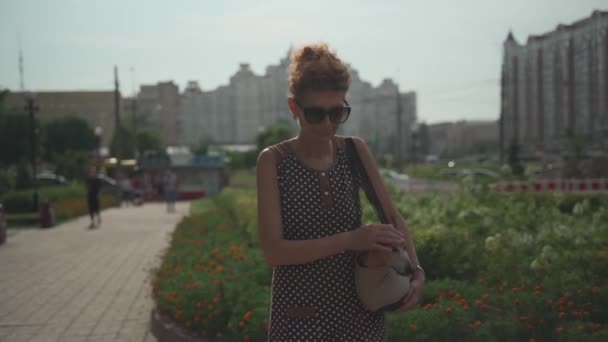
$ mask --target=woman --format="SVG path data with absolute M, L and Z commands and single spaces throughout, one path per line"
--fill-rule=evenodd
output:
M 343 138 L 336 136 L 337 128 L 349 117 L 350 109 L 345 99 L 351 80 L 348 67 L 324 44 L 306 46 L 295 51 L 290 58 L 288 105 L 300 128 L 298 136 L 263 150 L 259 155 L 257 165 L 258 221 L 260 244 L 266 261 L 273 269 L 269 341 L 330 341 L 334 340 L 357 341 L 382 341 L 386 339 L 383 313 L 368 311 L 357 298 L 354 279 L 355 256 L 358 251 L 375 250 L 390 251 L 392 247 L 405 245 L 414 266 L 418 264 L 413 242 L 403 219 L 393 205 L 386 210 L 398 223 L 397 227 L 380 224 L 362 225 L 359 197 L 359 182 L 345 154 Z M 412 291 L 399 311 L 411 310 L 416 306 L 422 292 L 424 275 L 420 267 L 412 279 Z M 355 145 L 365 163 L 374 166 L 369 177 L 380 177 L 373 157 L 363 139 L 355 138 Z M 386 196 L 386 190 L 381 183 L 378 190 Z

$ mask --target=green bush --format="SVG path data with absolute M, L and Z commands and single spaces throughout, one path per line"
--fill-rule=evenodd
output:
M 0 197 L 0 202 L 4 205 L 6 213 L 22 213 L 31 212 L 33 207 L 32 200 L 33 189 L 29 189 L 6 193 Z M 39 200 L 42 201 L 47 200 L 54 202 L 60 199 L 78 198 L 84 201 L 86 199 L 85 190 L 83 185 L 72 185 L 68 186 L 57 186 L 43 187 L 39 189 Z
M 533 194 L 501 195 L 482 187 L 452 194 L 413 196 L 403 193 L 392 193 L 396 205 L 405 218 L 413 233 L 419 259 L 427 271 L 427 283 L 419 309 L 404 314 L 388 315 L 389 341 L 415 340 L 420 341 L 464 340 L 477 341 L 541 341 L 604 340 L 608 335 L 608 292 L 604 286 L 608 277 L 608 209 L 606 196 L 566 196 L 559 194 Z M 271 269 L 264 263 L 255 238 L 256 233 L 255 192 L 231 189 L 195 208 L 201 213 L 185 219 L 175 231 L 171 245 L 155 278 L 154 297 L 161 313 L 194 332 L 207 336 L 221 336 L 229 340 L 265 340 L 270 296 Z M 364 200 L 363 213 L 365 222 L 375 221 L 371 207 Z M 562 211 L 559 206 L 568 201 L 571 210 Z
M 232 220 L 222 209 L 213 209 L 205 213 L 189 217 L 182 221 L 173 234 L 171 247 L 164 258 L 161 267 L 156 273 L 153 289 L 153 293 L 159 311 L 163 316 L 171 318 L 192 331 L 204 336 L 222 336 L 230 338 L 247 336 L 254 341 L 263 340 L 266 335 L 266 331 L 269 302 L 269 283 L 271 276 L 271 269 L 265 266 L 259 248 L 251 247 L 242 239 L 242 232 L 231 226 Z

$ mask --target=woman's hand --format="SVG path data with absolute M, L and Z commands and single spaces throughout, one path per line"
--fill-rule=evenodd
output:
M 410 280 L 410 290 L 408 296 L 404 299 L 400 308 L 395 311 L 396 313 L 405 312 L 415 309 L 418 305 L 418 303 L 422 295 L 425 281 L 425 275 L 423 271 L 417 270 L 412 276 Z
M 364 225 L 355 230 L 350 232 L 349 250 L 360 251 L 380 251 L 391 252 L 393 247 L 399 247 L 404 245 L 405 241 L 400 233 L 393 225 L 387 224 L 370 224 L 368 225 Z

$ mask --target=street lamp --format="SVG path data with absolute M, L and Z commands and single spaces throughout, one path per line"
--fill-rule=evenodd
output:
M 39 110 L 39 107 L 35 103 L 35 93 L 28 93 L 26 97 L 26 103 L 25 110 L 29 113 L 30 125 L 30 133 L 31 155 L 31 159 L 33 174 L 33 208 L 34 212 L 38 212 L 38 182 L 37 178 L 38 174 L 37 169 L 37 130 L 35 122 L 35 112 Z
M 96 126 L 94 131 L 96 138 L 96 151 L 95 156 L 98 168 L 99 169 L 101 158 L 101 148 L 103 132 L 103 128 L 100 126 Z
M 416 163 L 416 156 L 418 140 L 419 126 L 417 122 L 415 122 L 410 126 L 411 136 L 411 156 L 413 165 L 417 164 Z

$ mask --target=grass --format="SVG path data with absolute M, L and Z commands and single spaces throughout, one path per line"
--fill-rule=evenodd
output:
M 256 188 L 256 177 L 255 170 L 251 169 L 239 169 L 231 171 L 230 180 L 230 187 L 239 188 Z
M 202 214 L 208 211 L 211 211 L 215 206 L 212 200 L 208 198 L 204 198 L 191 202 L 190 213 L 192 215 L 197 215 Z

